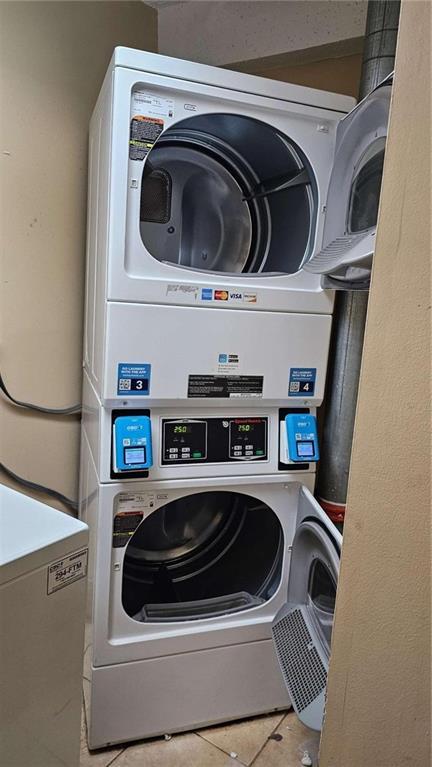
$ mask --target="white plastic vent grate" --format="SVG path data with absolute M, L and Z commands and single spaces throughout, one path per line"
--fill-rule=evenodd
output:
M 318 653 L 306 623 L 302 610 L 296 607 L 273 625 L 272 631 L 279 662 L 291 699 L 296 711 L 301 712 L 311 704 L 320 694 L 324 690 L 326 685 L 327 671 Z
M 336 269 L 344 264 L 341 257 L 345 256 L 354 246 L 358 244 L 368 236 L 368 233 L 359 233 L 343 236 L 335 239 L 313 257 L 304 267 L 307 271 L 319 273 L 324 272 L 332 268 Z

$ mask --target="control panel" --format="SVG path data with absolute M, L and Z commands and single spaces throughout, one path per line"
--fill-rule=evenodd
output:
M 128 415 L 126 416 L 117 416 L 113 422 L 113 469 L 115 473 L 126 472 L 135 472 L 145 470 L 152 466 L 152 457 L 151 426 L 150 417 L 146 415 Z
M 207 435 L 208 429 L 206 420 L 185 420 L 173 420 L 163 421 L 163 459 L 170 463 L 174 461 L 201 461 L 206 459 L 207 455 Z
M 281 457 L 281 461 L 285 463 L 293 463 L 316 462 L 319 460 L 319 452 L 316 417 L 308 413 L 291 413 L 285 416 L 285 421 L 281 423 L 280 436 L 281 434 L 281 443 L 280 447 Z
M 268 417 L 229 417 L 169 419 L 162 419 L 162 432 L 161 459 L 162 465 L 193 464 L 198 462 L 209 463 L 227 463 L 235 461 L 246 461 L 267 460 L 268 454 Z

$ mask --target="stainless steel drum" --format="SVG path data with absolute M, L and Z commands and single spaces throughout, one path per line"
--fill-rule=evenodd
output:
M 252 236 L 252 225 L 249 207 L 244 200 L 241 188 L 231 173 L 214 158 L 190 147 L 167 147 L 162 144 L 153 151 L 143 177 L 143 192 L 141 198 L 141 231 L 147 249 L 160 260 L 199 270 L 241 272 L 245 267 L 250 252 Z M 149 220 L 148 209 L 154 210 L 154 177 L 161 179 L 171 188 L 167 195 L 171 197 L 169 215 L 165 222 Z
M 188 269 L 220 273 L 261 272 L 290 273 L 297 271 L 312 251 L 317 207 L 317 193 L 314 175 L 306 157 L 295 144 L 277 130 L 258 120 L 238 115 L 213 114 L 188 118 L 166 130 L 159 138 L 144 162 L 141 184 L 140 227 L 141 238 L 148 252 L 157 260 Z
M 124 558 L 122 600 L 125 611 L 137 620 L 147 621 L 190 620 L 243 610 L 266 601 L 273 595 L 280 582 L 283 553 L 283 538 L 281 526 L 276 514 L 264 503 L 246 494 L 222 491 L 209 491 L 184 496 L 157 509 L 140 524 L 128 544 Z

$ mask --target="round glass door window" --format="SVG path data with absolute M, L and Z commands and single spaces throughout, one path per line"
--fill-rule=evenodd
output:
M 317 557 L 313 562 L 310 572 L 308 592 L 309 596 L 309 605 L 317 623 L 321 630 L 328 652 L 330 647 L 336 596 L 336 584 L 332 574 L 326 564 Z
M 352 184 L 348 213 L 348 222 L 347 229 L 349 233 L 357 233 L 365 231 L 375 226 L 377 222 L 384 161 L 386 138 L 382 137 L 372 143 L 361 159 L 355 172 Z
M 223 273 L 296 272 L 311 253 L 313 246 L 317 201 L 316 182 L 304 152 L 283 134 L 265 123 L 248 117 L 229 114 L 213 114 L 188 118 L 167 129 L 159 138 L 147 156 L 143 169 L 140 204 L 140 231 L 142 240 L 149 253 L 159 261 L 190 269 Z
M 241 611 L 261 604 L 271 598 L 280 583 L 283 554 L 283 532 L 277 516 L 265 503 L 251 496 L 233 492 L 212 491 L 189 495 L 171 502 L 155 511 L 140 524 L 126 547 L 123 569 L 122 603 L 127 614 L 138 621 L 179 621 L 207 618 Z

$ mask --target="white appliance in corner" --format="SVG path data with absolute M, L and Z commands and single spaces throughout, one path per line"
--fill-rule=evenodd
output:
M 84 614 L 88 548 L 88 529 L 86 524 L 4 486 L 0 486 L 0 762 L 6 767 L 79 767 Z
M 391 87 L 388 80 L 355 107 L 351 98 L 123 48 L 115 49 L 90 125 L 88 228 L 80 494 L 80 516 L 90 527 L 89 616 L 85 674 L 92 684 L 86 704 L 90 748 L 187 730 L 285 708 L 292 702 L 301 720 L 319 730 L 321 723 L 342 538 L 312 497 L 319 450 L 315 418 L 324 396 L 334 296 L 333 288 L 367 288 L 374 244 Z

